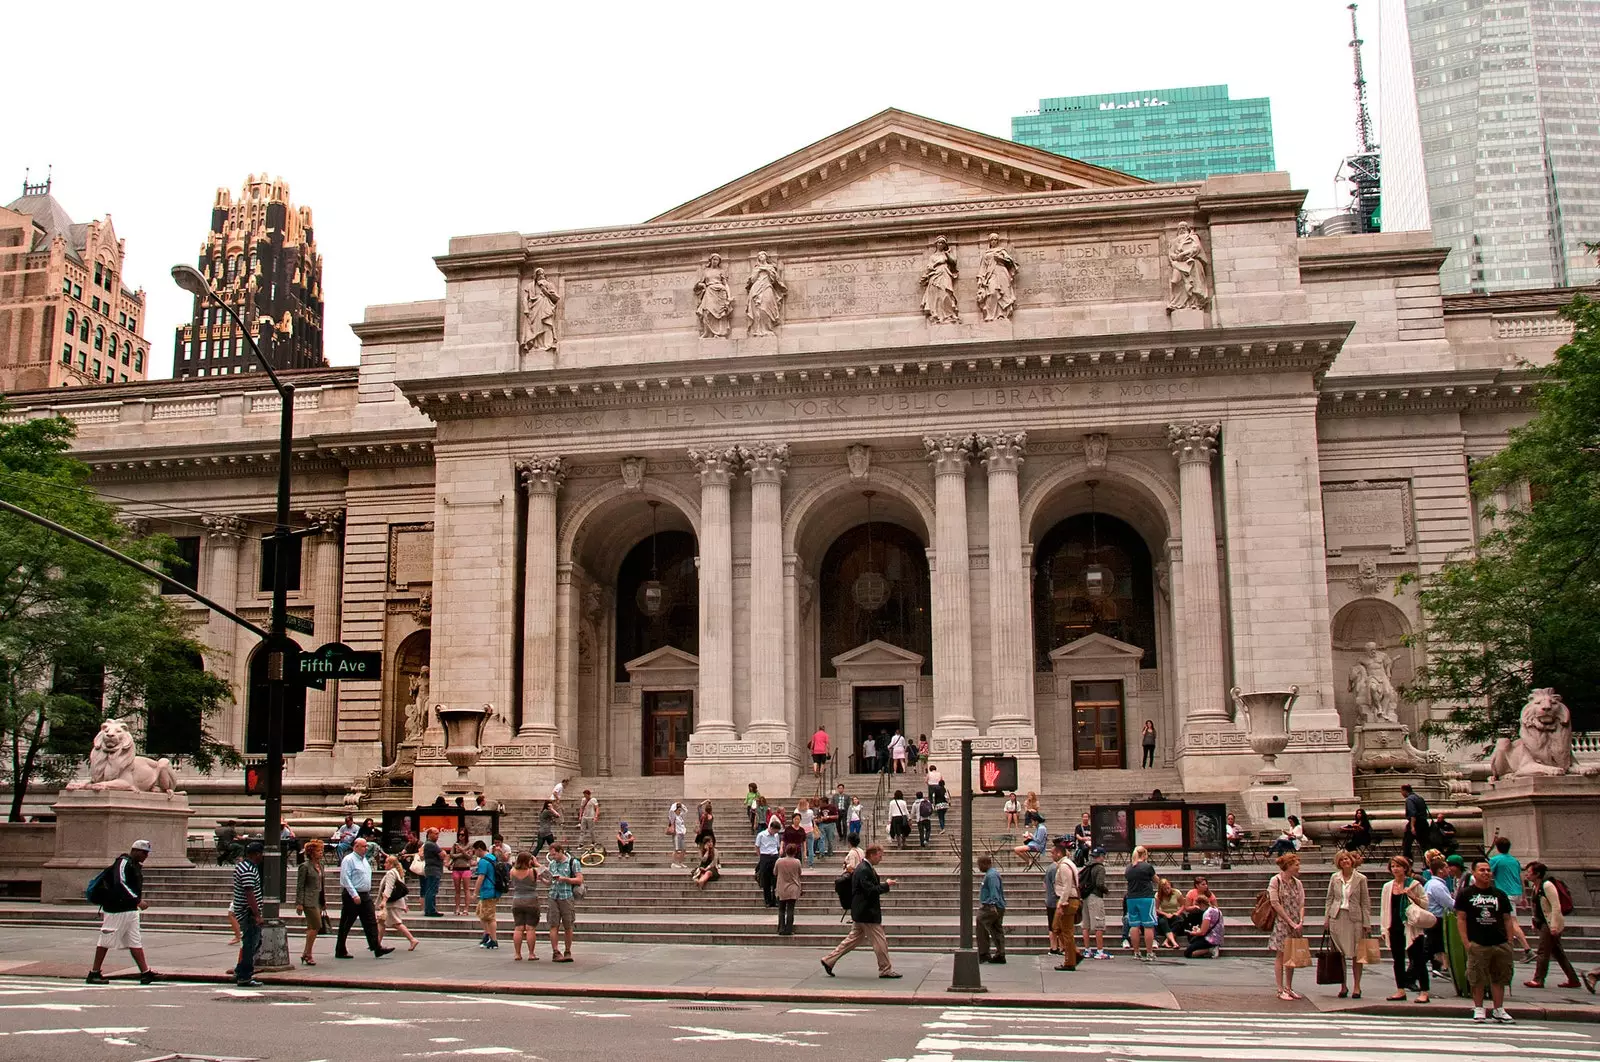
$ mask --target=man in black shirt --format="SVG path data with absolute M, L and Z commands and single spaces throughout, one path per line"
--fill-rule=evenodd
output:
M 1455 907 L 1460 933 L 1467 943 L 1467 976 L 1473 996 L 1473 1020 L 1480 1023 L 1486 1020 L 1484 1005 L 1485 988 L 1490 991 L 1493 1007 L 1488 1016 L 1498 1022 L 1509 1023 L 1514 1020 L 1504 1009 L 1504 993 L 1514 971 L 1514 955 L 1509 941 L 1517 932 L 1513 906 L 1509 897 L 1494 885 L 1494 876 L 1487 860 L 1479 860 L 1473 866 L 1471 881 L 1456 896 Z
M 103 910 L 103 918 L 91 971 L 85 981 L 90 984 L 108 984 L 101 970 L 106 956 L 113 947 L 128 949 L 140 972 L 140 983 L 151 984 L 158 976 L 148 968 L 142 944 L 140 912 L 149 905 L 142 898 L 142 865 L 153 847 L 148 840 L 136 840 L 128 853 L 118 856 L 102 874 L 93 892 L 93 897 Z
M 421 890 L 425 917 L 443 917 L 437 909 L 437 897 L 444 870 L 444 852 L 437 843 L 439 834 L 438 829 L 428 829 L 425 834 L 425 839 L 421 849 L 424 865 L 424 874 L 421 880 Z
M 1403 854 L 1409 861 L 1412 857 L 1415 844 L 1428 847 L 1430 836 L 1429 811 L 1425 800 L 1421 795 L 1414 792 L 1410 784 L 1402 784 L 1401 789 L 1405 799 L 1404 810 L 1406 822 L 1403 834 Z

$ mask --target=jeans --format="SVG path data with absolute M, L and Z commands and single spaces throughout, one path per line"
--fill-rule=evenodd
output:
M 778 905 L 778 935 L 792 935 L 794 930 L 794 916 L 796 904 L 796 900 L 779 900 Z
M 938 818 L 939 828 L 942 833 L 946 828 L 946 822 L 947 808 L 936 806 L 935 812 Z
M 920 847 L 927 847 L 929 843 L 931 834 L 931 820 L 927 819 L 920 819 L 917 824 Z
M 1146 768 L 1154 768 L 1155 746 L 1144 746 L 1143 750 L 1141 767 Z
M 433 916 L 438 914 L 437 905 L 437 898 L 442 877 L 429 874 L 422 876 L 420 884 L 420 890 L 423 903 L 425 916 Z
M 238 959 L 234 972 L 235 982 L 242 984 L 253 979 L 256 956 L 261 944 L 262 929 L 247 912 L 239 917 L 241 932 L 241 945 Z
M 816 836 L 808 837 L 803 847 L 807 868 L 814 866 L 814 856 L 818 847 L 818 842 Z
M 1215 947 L 1202 935 L 1191 936 L 1185 950 L 1185 958 L 1194 958 L 1198 952 L 1211 950 Z
M 533 850 L 533 855 L 538 856 L 543 848 L 551 844 L 556 839 L 552 836 L 539 835 L 536 839 L 535 847 Z

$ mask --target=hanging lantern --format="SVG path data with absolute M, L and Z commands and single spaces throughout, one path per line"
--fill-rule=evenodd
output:
M 1092 540 L 1091 549 L 1087 556 L 1088 561 L 1083 570 L 1085 594 L 1093 601 L 1097 602 L 1111 595 L 1114 589 L 1115 577 L 1111 569 L 1098 561 L 1097 515 L 1095 504 L 1095 492 L 1098 480 L 1088 480 L 1087 485 L 1090 492 L 1091 526 Z
M 866 490 L 863 494 L 867 503 L 867 553 L 866 570 L 857 577 L 852 586 L 852 597 L 858 607 L 865 611 L 872 612 L 882 607 L 888 601 L 890 585 L 886 578 L 874 570 L 871 505 L 871 500 L 875 492 Z
M 657 508 L 660 503 L 653 500 L 649 502 L 652 520 L 651 551 L 652 559 L 651 578 L 641 583 L 636 594 L 636 605 L 646 616 L 654 618 L 662 612 L 666 603 L 665 589 L 658 577 L 657 554 Z

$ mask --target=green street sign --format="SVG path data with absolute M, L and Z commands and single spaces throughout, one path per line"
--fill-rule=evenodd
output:
M 327 681 L 380 681 L 382 676 L 382 654 L 374 651 L 357 651 L 342 643 L 325 643 L 314 651 L 302 653 L 298 658 L 298 677 L 304 685 L 320 690 L 325 689 Z
M 303 618 L 290 614 L 285 614 L 285 627 L 289 630 L 310 636 L 314 634 L 314 627 L 313 620 Z

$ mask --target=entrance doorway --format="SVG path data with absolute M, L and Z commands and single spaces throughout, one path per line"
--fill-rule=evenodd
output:
M 683 775 L 688 742 L 693 725 L 693 692 L 686 690 L 671 691 L 645 691 L 642 698 L 643 718 L 643 751 L 642 774 L 649 776 Z
M 1120 681 L 1072 682 L 1073 743 L 1073 765 L 1075 770 L 1094 769 L 1120 769 L 1125 766 L 1123 747 L 1124 684 Z
M 888 738 L 904 727 L 904 688 L 899 685 L 889 686 L 857 686 L 853 688 L 853 744 L 851 759 L 857 773 L 869 771 L 869 766 L 863 762 L 861 755 L 862 742 L 870 735 L 877 744 L 877 764 L 880 768 L 888 754 Z

